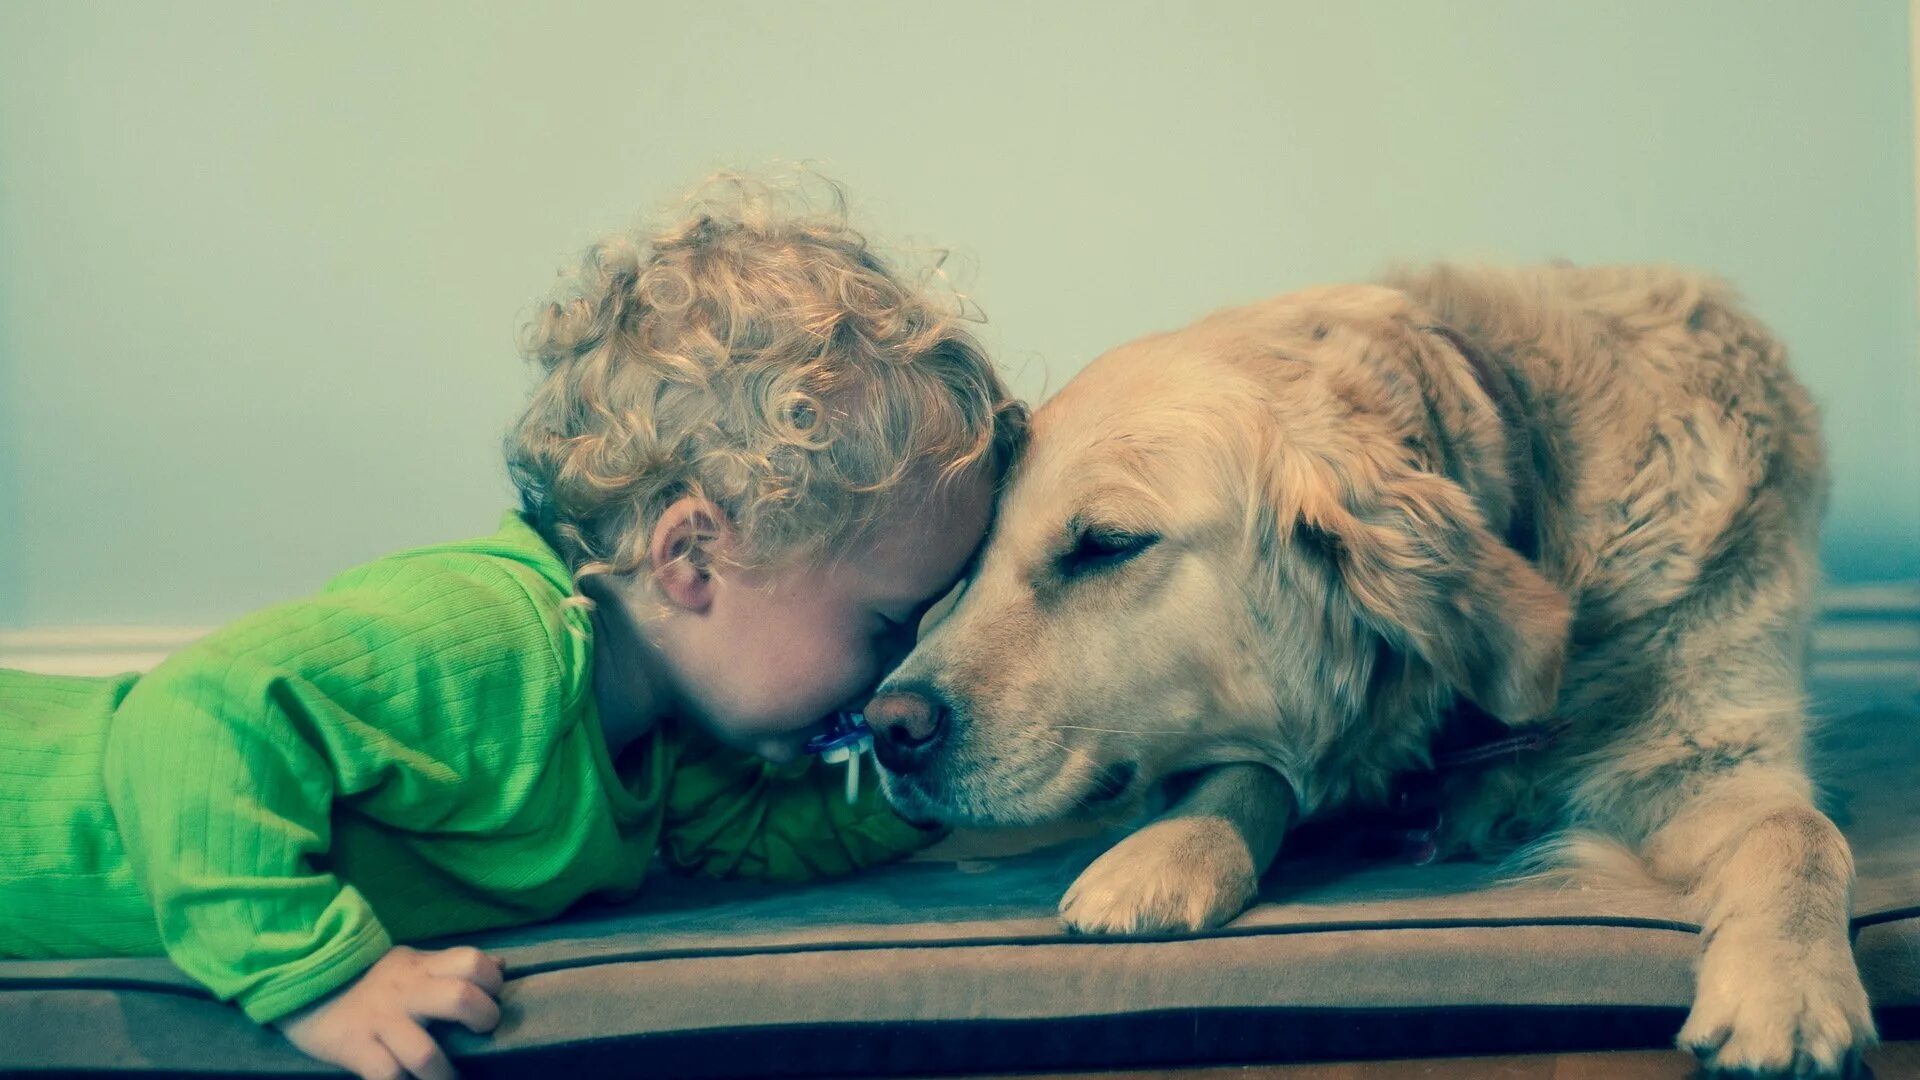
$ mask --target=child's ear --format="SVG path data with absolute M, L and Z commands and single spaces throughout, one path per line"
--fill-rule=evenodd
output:
M 693 613 L 704 612 L 712 602 L 715 581 L 712 569 L 719 547 L 725 543 L 726 535 L 722 516 L 715 505 L 690 495 L 671 504 L 655 523 L 649 544 L 649 561 L 655 583 L 666 602 L 676 609 Z

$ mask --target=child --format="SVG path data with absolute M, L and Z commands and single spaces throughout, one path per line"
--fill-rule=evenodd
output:
M 408 551 L 345 573 L 316 595 L 237 622 L 182 651 L 143 677 L 55 678 L 0 670 L 0 955 L 42 957 L 160 952 L 257 1021 L 276 1024 L 301 1050 L 365 1076 L 452 1075 L 425 1023 L 445 1019 L 485 1032 L 498 1023 L 501 962 L 470 947 L 421 952 L 395 944 L 547 919 L 584 898 L 629 898 L 654 854 L 689 872 L 783 880 L 841 873 L 907 853 L 933 838 L 894 816 L 874 794 L 848 805 L 833 774 L 793 759 L 836 712 L 854 708 L 911 644 L 919 618 L 956 581 L 987 528 L 993 490 L 1024 432 L 1025 416 L 969 334 L 875 258 L 842 217 L 781 213 L 766 190 L 731 181 L 732 196 L 646 242 L 622 234 L 598 244 L 531 329 L 528 352 L 546 372 L 506 450 L 523 505 L 490 537 Z

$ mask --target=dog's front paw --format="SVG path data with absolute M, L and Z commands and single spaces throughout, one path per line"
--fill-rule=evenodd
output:
M 1070 929 L 1085 933 L 1125 933 L 1198 930 L 1220 925 L 1240 913 L 1258 892 L 1255 869 L 1245 841 L 1228 821 L 1214 816 L 1160 820 L 1125 838 L 1091 864 L 1070 887 L 1059 905 L 1062 919 Z
M 1678 1042 L 1697 1056 L 1710 1074 L 1767 1077 L 1847 1077 L 1860 1073 L 1860 1053 L 1876 1041 L 1869 1004 L 1851 953 L 1844 940 L 1813 946 L 1723 931 L 1703 953 L 1694 1003 Z

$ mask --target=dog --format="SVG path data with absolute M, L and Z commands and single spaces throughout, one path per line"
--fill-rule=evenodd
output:
M 1695 1001 L 1678 1039 L 1713 1071 L 1840 1075 L 1876 1035 L 1848 938 L 1853 859 L 1839 829 L 1814 806 L 1805 761 L 1804 663 L 1827 481 L 1814 403 L 1788 371 L 1784 349 L 1718 280 L 1661 267 L 1559 266 L 1525 268 L 1430 267 L 1233 308 L 1103 354 L 1040 408 L 965 590 L 881 686 L 867 709 L 887 797 L 908 818 L 978 825 L 1032 824 L 1093 812 L 1159 814 L 1095 860 L 1065 893 L 1060 914 L 1071 929 L 1092 933 L 1183 932 L 1218 926 L 1244 910 L 1293 824 L 1386 804 L 1410 777 L 1427 776 L 1440 812 L 1429 853 L 1443 857 L 1552 852 L 1564 861 L 1629 851 L 1635 866 L 1685 894 L 1703 928 Z M 1492 731 L 1500 753 L 1480 768 L 1433 772 L 1441 745 L 1464 715 Z

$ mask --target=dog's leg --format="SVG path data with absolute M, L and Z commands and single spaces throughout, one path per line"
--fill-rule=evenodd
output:
M 1842 1075 L 1855 1067 L 1859 1052 L 1874 1041 L 1873 1022 L 1849 942 L 1849 917 L 1853 865 L 1848 846 L 1835 825 L 1808 802 L 1805 782 L 1790 772 L 1757 768 L 1699 790 L 1643 846 L 1656 875 L 1684 884 L 1698 903 L 1704 933 L 1695 1000 L 1679 1040 L 1713 1070 L 1800 1076 Z
M 1626 730 L 1612 753 L 1588 755 L 1593 771 L 1576 800 L 1588 821 L 1610 821 L 1635 843 L 1653 874 L 1683 889 L 1703 930 L 1693 1007 L 1678 1037 L 1712 1072 L 1756 1076 L 1837 1076 L 1849 1074 L 1875 1031 L 1849 939 L 1853 858 L 1837 826 L 1815 808 L 1803 756 L 1806 723 L 1796 661 L 1799 635 L 1790 613 L 1775 616 L 1763 604 L 1745 608 L 1703 603 L 1690 610 L 1665 614 L 1664 676 L 1650 689 L 1642 722 Z M 1617 683 L 1630 695 L 1631 680 Z
M 1069 888 L 1059 907 L 1067 927 L 1086 933 L 1121 933 L 1199 930 L 1224 923 L 1240 913 L 1257 894 L 1258 880 L 1272 862 L 1294 811 L 1294 798 L 1289 787 L 1274 770 L 1254 764 L 1229 764 L 1204 771 L 1165 814 L 1118 843 L 1092 863 Z

